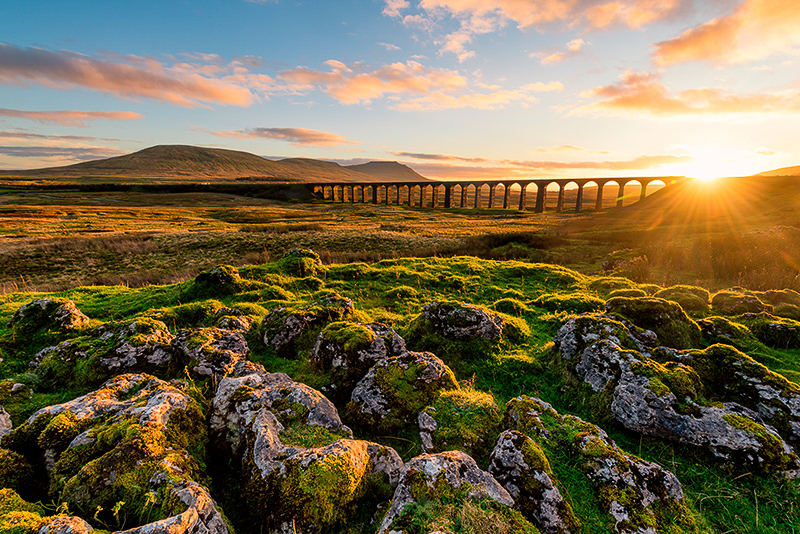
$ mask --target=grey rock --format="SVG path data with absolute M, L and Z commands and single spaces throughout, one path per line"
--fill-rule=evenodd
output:
M 548 462 L 543 452 L 537 443 L 523 433 L 511 430 L 502 432 L 490 457 L 488 470 L 494 477 L 509 493 L 515 502 L 515 507 L 536 524 L 543 533 L 550 534 L 567 534 L 575 529 L 577 522 L 570 506 L 564 499 L 557 486 Z
M 421 318 L 435 331 L 444 337 L 457 340 L 485 339 L 493 341 L 500 339 L 503 328 L 503 320 L 501 316 L 487 311 L 477 306 L 467 303 L 458 303 L 435 301 L 424 306 Z
M 38 534 L 83 534 L 94 531 L 93 527 L 81 518 L 74 516 L 58 516 L 39 528 Z
M 232 372 L 237 362 L 246 359 L 249 352 L 249 347 L 242 333 L 214 327 L 183 330 L 177 333 L 172 343 L 173 347 L 184 355 L 195 364 L 191 371 L 202 376 L 225 376 Z
M 434 485 L 446 485 L 455 489 L 459 488 L 464 484 L 470 484 L 471 490 L 467 497 L 474 500 L 489 498 L 505 506 L 514 506 L 514 500 L 506 490 L 488 473 L 480 469 L 471 457 L 460 451 L 450 451 L 437 454 L 423 454 L 412 459 L 405 466 L 399 483 L 393 495 L 391 506 L 382 521 L 377 534 L 386 534 L 391 532 L 393 523 L 400 515 L 404 507 L 415 501 L 411 493 L 411 485 L 423 482 L 432 495 L 434 491 Z
M 0 437 L 7 434 L 11 432 L 13 425 L 10 416 L 3 406 L 0 406 Z
M 9 324 L 13 328 L 26 320 L 32 319 L 46 328 L 65 331 L 73 330 L 87 323 L 91 320 L 78 309 L 73 301 L 65 299 L 41 298 L 25 304 L 15 312 Z

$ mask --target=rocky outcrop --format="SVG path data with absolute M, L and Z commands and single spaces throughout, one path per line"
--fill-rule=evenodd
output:
M 475 501 L 490 499 L 506 507 L 513 506 L 514 501 L 507 491 L 488 473 L 479 469 L 476 463 L 471 457 L 460 451 L 449 451 L 433 455 L 425 454 L 412 459 L 405 466 L 399 483 L 392 498 L 391 506 L 382 520 L 378 533 L 383 534 L 403 531 L 401 514 L 404 508 L 413 503 L 428 499 L 438 501 L 451 497 L 461 490 L 465 490 L 466 498 Z
M 38 534 L 86 534 L 95 530 L 94 528 L 84 520 L 75 516 L 58 516 L 39 528 Z
M 177 333 L 172 343 L 175 350 L 184 355 L 192 366 L 192 371 L 198 375 L 222 377 L 232 372 L 238 362 L 245 360 L 249 352 L 249 348 L 242 333 L 215 327 L 183 330 Z
M 335 294 L 331 294 L 306 306 L 295 308 L 278 308 L 267 315 L 262 322 L 261 326 L 264 344 L 273 349 L 280 355 L 287 357 L 294 357 L 294 346 L 297 339 L 305 332 L 329 322 L 347 319 L 353 314 L 354 308 L 351 299 Z M 309 340 L 308 344 L 312 345 L 313 341 Z
M 658 465 L 624 453 L 602 429 L 577 417 L 559 414 L 548 404 L 534 397 L 520 396 L 508 402 L 506 414 L 506 426 L 524 434 L 539 444 L 544 449 L 557 448 L 574 460 L 576 467 L 583 472 L 593 487 L 600 504 L 613 521 L 615 531 L 619 534 L 655 534 L 659 514 L 665 513 L 679 517 L 686 515 L 682 520 L 692 522 L 685 509 L 681 484 L 671 472 Z
M 685 312 L 677 303 L 663 299 L 650 297 L 638 298 L 615 297 L 608 300 L 606 304 L 606 313 L 614 317 L 619 317 L 628 320 L 637 327 L 654 332 L 657 336 L 659 344 L 676 349 L 686 349 L 697 345 L 701 339 L 700 328 Z
M 521 432 L 508 430 L 501 434 L 491 455 L 488 470 L 494 477 L 509 493 L 515 502 L 515 507 L 535 523 L 544 534 L 565 534 L 577 531 L 578 522 L 569 503 L 565 501 L 558 488 L 549 463 L 545 454 L 536 442 Z
M 765 303 L 758 298 L 755 294 L 748 292 L 742 292 L 734 290 L 723 290 L 714 294 L 711 300 L 712 313 L 716 315 L 733 316 L 748 313 L 762 313 L 760 312 L 772 313 L 774 307 Z
M 396 485 L 403 462 L 392 448 L 372 443 L 347 439 L 352 433 L 341 422 L 334 406 L 318 392 L 279 373 L 271 374 L 262 370 L 241 376 L 225 378 L 221 381 L 214 400 L 210 422 L 213 434 L 226 443 L 235 458 L 240 458 L 244 480 L 244 495 L 252 504 L 253 521 L 263 525 L 271 532 L 282 532 L 290 526 L 304 532 L 324 532 L 325 528 L 340 524 L 367 498 L 367 489 L 381 486 L 378 482 Z
M 431 353 L 406 352 L 402 355 L 379 361 L 356 386 L 347 407 L 347 418 L 360 427 L 376 432 L 393 432 L 416 423 L 419 412 L 432 403 L 438 394 L 444 390 L 459 389 L 458 384 L 453 373 L 441 360 Z
M 485 339 L 492 341 L 500 339 L 503 331 L 503 319 L 500 315 L 494 314 L 478 306 L 464 302 L 446 301 L 436 301 L 424 306 L 422 313 L 416 321 L 422 322 L 433 331 L 446 338 L 457 340 Z
M 250 317 L 246 316 L 241 310 L 234 308 L 225 307 L 218 309 L 214 316 L 214 325 L 218 328 L 246 334 L 254 325 Z
M 41 409 L 3 439 L 2 444 L 30 456 L 41 450 L 49 476 L 51 489 L 74 510 L 109 524 L 116 524 L 110 510 L 125 503 L 150 502 L 148 510 L 132 508 L 124 515 L 144 526 L 131 530 L 137 532 L 186 532 L 207 531 L 221 534 L 227 532 L 225 522 L 206 489 L 197 482 L 202 477 L 197 464 L 188 451 L 204 450 L 206 438 L 205 419 L 197 403 L 178 389 L 154 377 L 140 374 L 119 375 L 105 384 L 99 390 L 65 403 Z M 67 529 L 73 522 L 61 520 Z M 148 523 L 154 515 L 156 523 Z
M 326 374 L 329 382 L 321 391 L 335 400 L 348 400 L 356 383 L 364 377 L 372 366 L 380 361 L 406 352 L 405 341 L 390 326 L 380 323 L 362 324 L 346 322 L 335 322 L 326 326 L 320 333 L 310 356 L 310 362 L 318 370 Z
M 567 367 L 596 393 L 611 392 L 609 410 L 616 420 L 628 429 L 647 435 L 703 448 L 713 456 L 726 461 L 731 461 L 741 469 L 761 469 L 769 471 L 793 471 L 800 467 L 800 462 L 790 446 L 754 411 L 734 402 L 726 402 L 720 405 L 708 405 L 698 402 L 698 392 L 703 390 L 702 374 L 686 363 L 671 361 L 662 364 L 650 358 L 648 354 L 620 347 L 618 341 L 625 336 L 619 335 L 598 339 L 574 333 L 604 330 L 609 326 L 605 319 L 600 319 L 595 327 L 581 329 L 570 321 L 559 332 L 560 345 L 566 348 L 570 361 Z M 662 351 L 666 356 L 678 358 L 678 352 Z M 583 317 L 581 322 L 585 325 L 591 318 Z
M 174 337 L 163 322 L 151 318 L 143 317 L 127 322 L 111 323 L 98 327 L 98 337 L 100 342 L 108 342 L 112 345 L 99 360 L 100 365 L 110 372 L 129 372 L 133 370 L 155 372 L 159 370 L 166 371 L 175 356 L 170 347 Z
M 20 307 L 13 315 L 8 325 L 17 336 L 28 336 L 33 335 L 37 332 L 44 332 L 51 330 L 66 332 L 77 329 L 89 322 L 89 318 L 79 310 L 73 301 L 63 298 L 40 298 L 32 301 Z

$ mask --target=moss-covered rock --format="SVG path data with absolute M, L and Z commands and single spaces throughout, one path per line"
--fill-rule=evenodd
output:
M 9 327 L 15 336 L 20 337 L 34 336 L 43 332 L 52 331 L 69 331 L 78 329 L 91 320 L 81 312 L 71 300 L 64 298 L 40 298 L 32 301 L 20 307 L 13 315 L 9 323 Z
M 617 532 L 668 532 L 672 531 L 695 532 L 699 529 L 687 511 L 681 484 L 672 473 L 657 464 L 645 461 L 622 451 L 610 437 L 599 427 L 571 415 L 560 415 L 548 404 L 534 397 L 521 396 L 508 401 L 504 426 L 524 434 L 539 444 L 546 455 L 555 450 L 567 455 L 593 488 L 600 507 L 607 513 L 612 528 Z
M 586 285 L 587 289 L 594 291 L 603 296 L 607 297 L 612 291 L 624 289 L 638 289 L 638 284 L 630 279 L 622 277 L 607 276 L 603 277 L 592 277 Z
M 681 349 L 691 348 L 699 343 L 701 338 L 700 328 L 684 311 L 680 306 L 673 302 L 657 298 L 629 298 L 618 297 L 607 300 L 606 309 L 608 314 L 626 319 L 638 327 L 650 330 L 657 334 L 659 343 L 672 348 Z
M 392 532 L 411 534 L 421 528 L 423 532 L 452 531 L 459 510 L 469 502 L 492 500 L 491 510 L 498 512 L 499 528 L 503 521 L 514 526 L 505 532 L 535 532 L 522 517 L 516 517 L 504 509 L 513 506 L 513 500 L 506 490 L 488 473 L 479 469 L 472 458 L 460 451 L 450 451 L 432 455 L 424 454 L 409 461 L 404 468 L 403 475 L 392 498 L 391 506 L 381 522 L 378 533 L 385 534 Z M 415 525 L 414 511 L 418 505 L 429 502 L 433 504 L 433 512 L 425 521 L 426 525 Z M 444 504 L 451 504 L 448 509 Z
M 328 383 L 321 390 L 335 402 L 348 401 L 356 383 L 364 377 L 372 366 L 379 361 L 394 356 L 398 356 L 406 351 L 405 341 L 388 325 L 378 323 L 364 324 L 340 321 L 329 324 L 321 330 L 316 343 L 310 354 L 310 362 L 314 368 L 326 374 Z
M 186 290 L 186 296 L 193 299 L 208 298 L 217 298 L 224 296 L 232 295 L 240 292 L 257 289 L 265 284 L 243 279 L 242 279 L 237 269 L 230 265 L 220 265 L 197 275 L 188 286 Z
M 465 341 L 479 338 L 494 341 L 499 340 L 503 331 L 503 321 L 501 317 L 481 307 L 468 303 L 453 301 L 435 301 L 424 306 L 422 314 L 415 321 L 416 325 L 412 326 L 412 331 L 418 329 L 429 329 L 446 338 Z
M 249 352 L 249 347 L 243 335 L 239 332 L 214 327 L 183 330 L 177 333 L 172 342 L 172 346 L 176 353 L 181 354 L 183 361 L 188 361 L 193 372 L 201 376 L 214 376 L 218 379 L 232 372 L 237 363 L 246 359 Z
M 548 460 L 542 448 L 533 440 L 524 434 L 514 430 L 507 430 L 501 434 L 491 454 L 488 470 L 509 493 L 515 501 L 514 507 L 539 527 L 544 533 L 565 534 L 577 531 L 580 524 L 570 505 L 561 494 Z
M 347 320 L 353 316 L 355 310 L 351 299 L 339 295 L 334 292 L 307 305 L 289 308 L 278 308 L 267 315 L 262 322 L 261 330 L 264 343 L 283 357 L 296 357 L 296 351 L 305 348 L 312 348 L 316 339 L 317 329 L 330 322 Z
M 356 386 L 347 407 L 347 418 L 355 425 L 379 434 L 395 432 L 416 424 L 418 415 L 425 407 L 431 404 L 442 391 L 460 389 L 452 371 L 441 360 L 431 353 L 406 352 L 402 355 L 379 361 Z
M 744 325 L 729 318 L 718 316 L 711 316 L 704 319 L 700 319 L 696 322 L 700 327 L 704 342 L 709 345 L 721 343 L 733 346 L 741 350 L 746 350 L 758 342 L 750 330 Z
M 711 299 L 712 312 L 716 315 L 731 316 L 740 315 L 746 313 L 759 313 L 764 312 L 771 313 L 774 307 L 763 302 L 754 294 L 731 290 L 724 290 L 715 293 Z
M 31 490 L 35 489 L 34 471 L 32 467 L 26 459 L 20 454 L 10 450 L 0 448 L 0 487 L 12 489 L 24 495 L 29 495 Z
M 737 318 L 742 324 L 746 325 L 756 338 L 764 344 L 768 346 L 783 349 L 796 349 L 800 348 L 800 322 L 792 319 L 782 318 L 766 313 L 760 313 L 758 314 L 745 314 Z
M 420 413 L 418 419 L 423 452 L 440 452 L 453 449 L 462 450 L 480 462 L 486 460 L 500 430 L 502 413 L 493 396 L 489 393 L 479 391 L 471 389 L 457 389 L 442 391 L 433 403 Z
M 607 317 L 589 315 L 585 315 L 570 320 L 559 329 L 554 341 L 554 345 L 564 360 L 573 361 L 582 354 L 585 349 L 599 340 L 609 340 L 621 348 L 635 350 L 642 349 L 639 341 L 633 337 L 633 333 L 625 324 Z
M 296 248 L 286 252 L 282 258 L 278 260 L 275 264 L 280 271 L 293 276 L 304 277 L 317 277 L 324 276 L 326 269 L 317 253 L 309 249 Z
M 597 311 L 603 309 L 605 302 L 603 299 L 587 293 L 579 292 L 571 292 L 569 293 L 546 293 L 540 296 L 532 302 L 532 304 L 550 311 L 564 311 L 574 313 L 584 313 Z
M 684 311 L 693 316 L 704 317 L 709 313 L 710 307 L 709 303 L 710 297 L 709 292 L 705 289 L 693 286 L 683 285 L 675 285 L 661 290 L 655 293 L 654 297 L 672 301 L 678 303 Z
M 613 291 L 609 294 L 609 298 L 619 297 L 636 298 L 643 297 L 647 297 L 648 295 L 645 291 L 637 287 L 638 288 L 622 289 Z

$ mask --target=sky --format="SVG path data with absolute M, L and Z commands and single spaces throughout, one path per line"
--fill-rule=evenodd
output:
M 800 116 L 800 4 L 793 0 L 162 0 L 3 0 L 0 21 L 0 170 L 62 165 L 121 155 L 159 144 L 182 144 L 242 150 L 270 158 L 305 157 L 355 164 L 373 160 L 396 160 L 431 178 L 604 177 L 681 175 L 699 177 L 745 175 L 800 163 L 797 127 Z

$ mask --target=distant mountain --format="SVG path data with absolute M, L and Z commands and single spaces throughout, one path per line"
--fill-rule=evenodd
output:
M 247 152 L 182 145 L 159 145 L 126 155 L 65 166 L 19 171 L 0 171 L 2 175 L 59 178 L 73 178 L 91 176 L 121 178 L 172 178 L 212 180 L 225 180 L 269 182 L 356 182 L 397 180 L 403 168 L 405 180 L 428 180 L 409 168 L 394 162 L 380 162 L 350 167 L 342 166 L 336 163 L 303 158 L 293 158 L 273 161 Z M 385 174 L 379 171 L 385 167 Z M 366 170 L 357 169 L 363 166 Z
M 758 174 L 757 176 L 800 176 L 800 166 L 795 166 L 791 167 L 786 167 L 770 171 L 763 172 Z
M 363 164 L 347 166 L 345 167 L 348 169 L 372 175 L 378 177 L 383 177 L 406 181 L 427 181 L 428 179 L 419 174 L 415 171 L 407 166 L 393 161 L 374 161 Z

